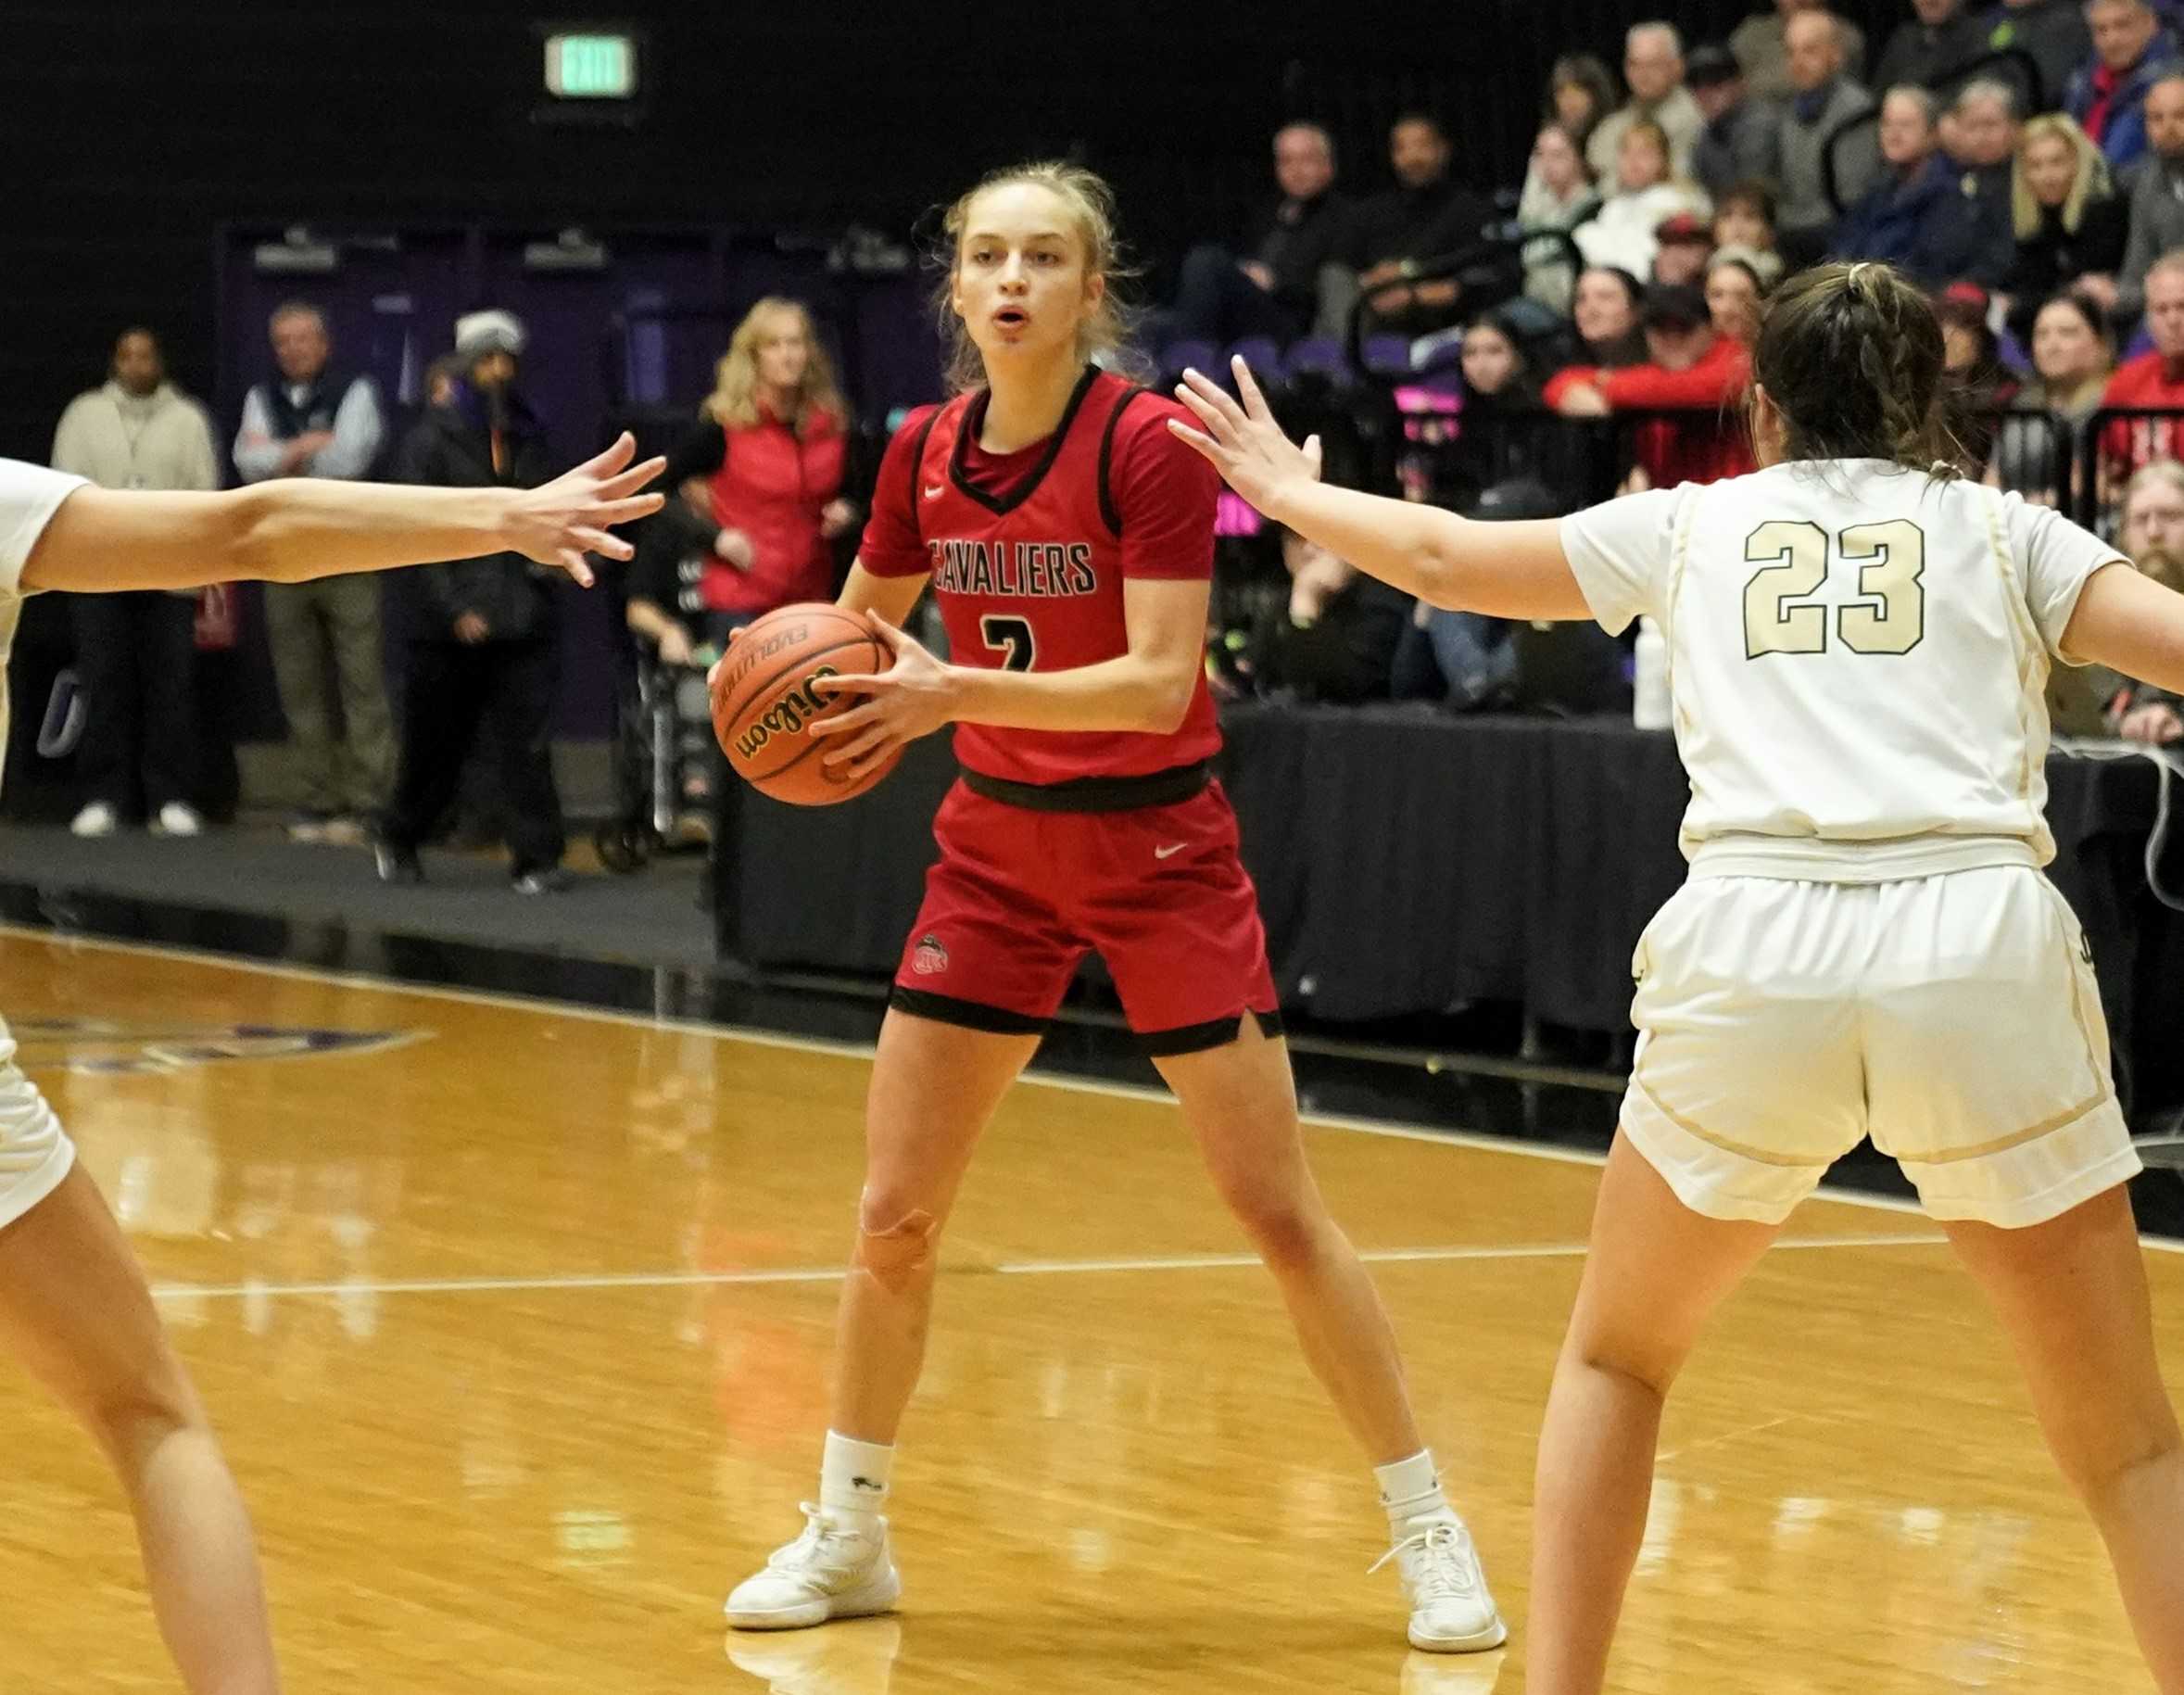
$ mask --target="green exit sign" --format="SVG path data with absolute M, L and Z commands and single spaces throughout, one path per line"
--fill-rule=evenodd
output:
M 571 33 L 549 35 L 545 44 L 545 75 L 548 93 L 561 99 L 628 101 L 637 97 L 638 68 L 637 44 L 631 35 L 613 33 Z

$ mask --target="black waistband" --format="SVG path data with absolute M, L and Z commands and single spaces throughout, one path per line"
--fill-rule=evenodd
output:
M 1121 811 L 1180 803 L 1202 792 L 1212 780 L 1209 765 L 1203 761 L 1141 776 L 1083 778 L 1053 784 L 1033 784 L 998 778 L 965 767 L 960 774 L 965 786 L 984 798 L 1029 810 L 1068 813 L 1091 813 Z

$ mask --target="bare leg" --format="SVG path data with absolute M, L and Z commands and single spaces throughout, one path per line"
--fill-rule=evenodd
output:
M 45 1201 L 0 1233 L 0 1338 L 93 1433 L 107 1452 L 131 1499 L 158 1622 L 187 1688 L 196 1695 L 270 1695 L 279 1688 L 251 1525 L 200 1403 L 163 1332 L 141 1271 L 95 1184 L 78 1167 Z
M 1310 1367 L 1375 1465 L 1409 1458 L 1423 1447 L 1409 1402 L 1393 1327 L 1357 1251 L 1329 1213 L 1304 1155 L 1286 1044 L 1265 1036 L 1248 1018 L 1238 1041 L 1223 1047 L 1156 1061 L 1203 1151 L 1217 1187 L 1277 1281 Z
M 1623 1594 L 1642 1543 L 1664 1398 L 1705 1322 L 1771 1243 L 1775 1226 L 1709 1219 L 1688 1209 L 1639 1153 L 1619 1135 L 1611 1150 L 1598 1195 L 1587 1261 L 1553 1384 L 1538 1450 L 1526 1688 L 1534 1695 L 1592 1695 L 1600 1690 Z
M 860 1205 L 859 1234 L 838 1316 L 831 1429 L 857 1440 L 891 1446 L 922 1367 L 931 1309 L 939 1238 L 977 1142 L 1003 1096 L 1036 1049 L 1037 1037 L 984 1033 L 890 1009 L 884 1021 L 867 1101 L 865 1183 Z
M 2184 1695 L 2184 1448 L 2157 1363 L 2142 1256 L 2126 1192 L 2120 1185 L 2043 1224 L 2014 1231 L 1960 1221 L 1944 1226 L 1963 1260 L 1990 1299 L 2012 1339 L 2049 1444 L 2068 1481 L 2084 1500 L 2108 1548 L 2138 1641 L 2165 1695 Z

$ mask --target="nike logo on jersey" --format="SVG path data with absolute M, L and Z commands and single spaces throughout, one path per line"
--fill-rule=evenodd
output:
M 944 492 L 944 485 L 930 485 L 924 487 L 924 498 L 928 500 L 938 500 Z
M 1157 847 L 1154 850 L 1155 857 L 1158 860 L 1165 860 L 1182 851 L 1188 845 L 1186 841 Z

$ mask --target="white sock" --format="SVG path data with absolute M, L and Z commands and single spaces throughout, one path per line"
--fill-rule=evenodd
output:
M 1399 1529 L 1408 1521 L 1424 1516 L 1450 1512 L 1430 1449 L 1422 1449 L 1415 1456 L 1374 1468 L 1382 1503 L 1393 1526 Z
M 821 1506 L 831 1513 L 856 1523 L 867 1523 L 882 1512 L 888 1497 L 894 1447 L 855 1440 L 830 1430 L 826 1436 L 819 1497 Z

